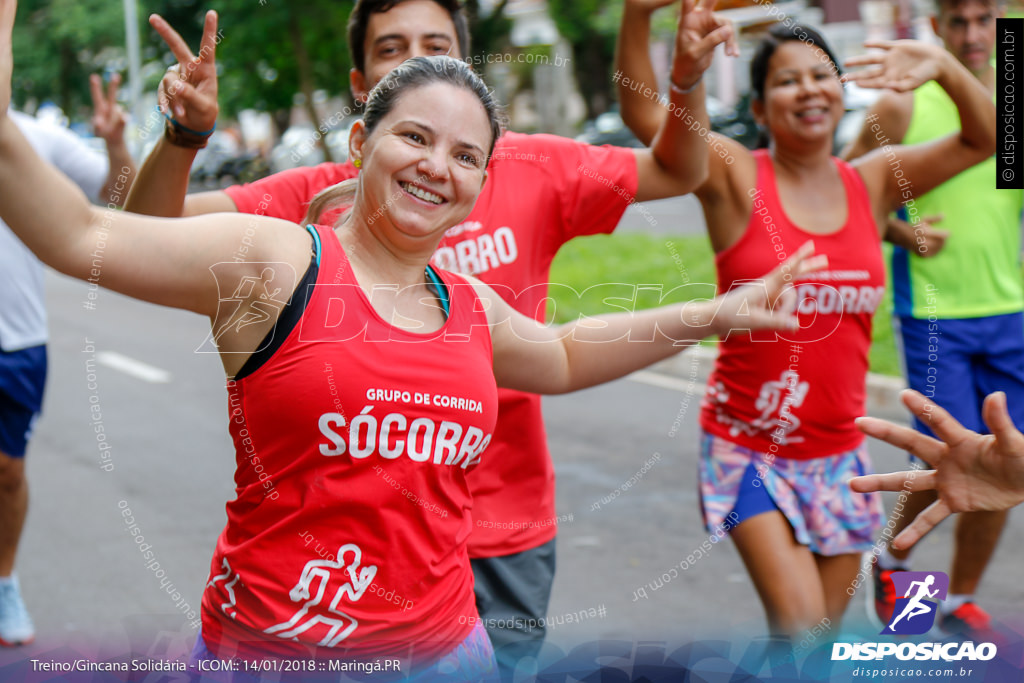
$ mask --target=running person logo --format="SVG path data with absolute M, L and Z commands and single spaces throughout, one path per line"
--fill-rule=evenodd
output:
M 934 623 L 939 601 L 946 600 L 949 580 L 944 572 L 923 572 L 908 571 L 895 572 L 891 575 L 896 595 L 903 595 L 897 599 L 892 618 L 880 634 L 920 635 L 929 631 Z
M 304 634 L 303 639 L 308 643 L 316 639 L 309 632 L 324 636 L 317 644 L 324 647 L 335 647 L 358 627 L 358 621 L 340 608 L 345 596 L 351 601 L 358 601 L 372 583 L 377 571 L 377 565 L 361 565 L 362 557 L 361 550 L 357 545 L 349 543 L 340 547 L 336 557 L 312 560 L 306 563 L 299 580 L 289 593 L 292 602 L 303 602 L 302 607 L 288 620 L 265 629 L 265 633 L 276 635 L 281 638 L 298 640 L 297 636 Z M 334 590 L 333 598 L 328 596 L 330 590 Z M 318 587 L 313 591 L 314 582 Z

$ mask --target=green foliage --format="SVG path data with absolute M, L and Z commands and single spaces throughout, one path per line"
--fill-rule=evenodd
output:
M 221 108 L 227 116 L 249 107 L 272 111 L 291 108 L 295 93 L 304 85 L 336 95 L 347 93 L 350 63 L 344 30 L 353 0 L 319 0 L 296 3 L 274 0 L 259 2 L 251 0 L 157 0 L 140 7 L 141 39 L 145 72 L 152 74 L 143 88 L 154 91 L 166 67 L 175 62 L 171 53 L 146 21 L 149 12 L 161 14 L 180 33 L 194 52 L 198 52 L 205 10 L 217 9 L 222 40 L 218 48 Z M 15 36 L 15 105 L 23 105 L 28 98 L 57 101 L 69 114 L 79 113 L 89 106 L 88 74 L 108 68 L 126 69 L 123 3 L 117 0 L 23 0 L 19 7 Z
M 873 321 L 873 340 L 870 352 L 870 369 L 877 373 L 896 376 L 901 376 L 902 372 L 895 341 L 893 326 L 893 301 L 891 284 L 892 280 L 891 263 L 892 245 L 886 241 L 882 243 L 883 258 L 886 264 L 886 275 L 887 291 L 876 311 Z
M 665 304 L 713 296 L 716 279 L 713 256 L 706 237 L 669 238 L 645 234 L 629 233 L 611 236 L 599 235 L 572 240 L 559 251 L 552 265 L 551 281 L 568 287 L 552 287 L 554 321 L 561 323 L 576 319 L 581 315 L 596 315 L 621 310 L 622 301 L 606 301 L 607 296 L 632 297 L 635 286 L 635 306 L 637 310 Z M 605 287 L 593 287 L 600 282 Z M 612 282 L 618 287 L 608 287 Z
M 351 0 L 320 0 L 297 3 L 280 0 L 267 0 L 263 5 L 249 0 L 215 0 L 207 5 L 219 11 L 223 39 L 218 53 L 221 108 L 229 115 L 246 108 L 274 111 L 291 108 L 295 94 L 306 85 L 312 90 L 325 90 L 330 96 L 348 93 L 350 61 L 346 37 L 347 19 L 353 4 Z
M 509 0 L 501 0 L 491 13 L 485 17 L 481 16 L 479 0 L 466 0 L 464 6 L 470 21 L 471 42 L 470 51 L 471 56 L 480 57 L 501 52 L 508 48 L 508 37 L 511 31 L 512 23 L 504 14 L 504 9 L 507 5 Z M 484 63 L 480 60 L 473 60 L 474 64 Z
M 873 335 L 869 358 L 869 365 L 872 372 L 900 377 L 902 373 L 893 331 L 893 320 L 892 295 L 891 288 L 887 288 L 887 292 L 877 309 L 873 321 Z
M 279 113 L 292 107 L 296 93 L 323 90 L 332 96 L 347 95 L 350 61 L 345 28 L 354 0 L 310 0 L 300 3 L 277 0 L 152 0 L 138 5 L 145 91 L 152 92 L 174 57 L 146 21 L 149 13 L 159 13 L 180 33 L 193 51 L 197 53 L 206 9 L 218 10 L 222 40 L 218 47 L 221 109 L 229 117 L 248 107 Z M 56 101 L 69 115 L 80 119 L 89 113 L 88 74 L 108 69 L 127 70 L 123 8 L 121 0 L 21 0 L 15 32 L 15 104 L 22 107 L 28 99 Z M 574 47 L 573 67 L 592 116 L 605 110 L 613 99 L 610 77 L 622 0 L 549 0 L 550 12 L 559 30 Z M 478 0 L 468 0 L 465 5 L 471 21 L 473 55 L 507 51 L 511 22 L 501 13 L 508 0 L 501 1 L 496 12 L 480 17 Z
M 549 12 L 560 33 L 572 46 L 574 54 L 574 72 L 581 92 L 587 104 L 589 119 L 605 111 L 613 100 L 612 89 L 610 78 L 614 60 L 615 45 L 622 5 L 622 0 L 548 0 Z
M 559 31 L 572 45 L 575 55 L 575 76 L 588 107 L 588 119 L 607 110 L 616 97 L 611 81 L 614 65 L 615 45 L 619 32 L 624 4 L 623 0 L 548 0 L 549 12 Z M 671 40 L 674 35 L 678 19 L 678 6 L 673 6 L 657 11 L 652 17 L 652 32 L 655 38 Z
M 16 68 L 14 74 L 14 105 L 20 108 L 30 97 L 40 102 L 52 100 L 70 113 L 89 102 L 88 74 L 103 69 L 107 64 L 124 65 L 124 23 L 122 3 L 109 0 L 23 0 L 19 4 L 13 42 Z

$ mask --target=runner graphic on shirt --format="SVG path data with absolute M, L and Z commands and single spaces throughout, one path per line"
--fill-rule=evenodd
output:
M 720 381 L 708 387 L 707 400 L 714 404 L 717 421 L 730 426 L 730 435 L 735 436 L 741 433 L 753 436 L 760 432 L 767 432 L 778 446 L 805 441 L 805 437 L 791 435 L 801 427 L 802 421 L 792 413 L 792 409 L 803 405 L 809 391 L 809 382 L 801 381 L 797 372 L 792 370 L 784 370 L 781 374 L 779 380 L 768 381 L 762 384 L 754 407 L 761 412 L 759 416 L 749 422 L 730 416 L 726 409 L 732 395 Z
M 801 422 L 792 412 L 793 408 L 802 406 L 809 390 L 809 383 L 805 381 L 801 382 L 798 373 L 792 370 L 784 370 L 779 380 L 766 382 L 762 386 L 754 407 L 762 411 L 760 416 L 752 422 L 753 427 L 771 432 L 773 440 L 780 445 L 804 441 L 804 436 L 788 436 L 800 428 Z
M 216 575 L 208 582 L 207 587 L 211 587 L 216 588 L 216 584 L 220 581 L 223 581 L 223 589 L 228 594 L 229 599 L 221 604 L 220 607 L 224 614 L 233 619 L 237 618 L 236 596 L 233 588 L 240 579 L 240 575 L 234 573 L 229 563 L 227 558 L 222 558 L 222 565 L 225 570 L 223 574 Z
M 377 572 L 377 566 L 360 567 L 361 549 L 352 543 L 339 547 L 337 560 L 319 559 L 309 561 L 304 568 L 298 583 L 288 593 L 293 602 L 306 601 L 300 609 L 287 621 L 268 628 L 263 632 L 287 639 L 295 639 L 299 635 L 320 624 L 327 626 L 327 632 L 319 642 L 319 646 L 334 647 L 352 633 L 358 626 L 358 621 L 340 609 L 339 604 L 346 595 L 353 601 L 359 600 L 370 585 Z M 333 575 L 346 580 L 337 589 L 329 605 L 321 606 Z M 310 589 L 316 578 L 319 582 L 316 594 L 312 595 Z M 349 553 L 353 559 L 346 565 L 345 559 Z

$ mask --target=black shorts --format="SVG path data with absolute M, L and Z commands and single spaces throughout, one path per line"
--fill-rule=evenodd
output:
M 475 582 L 474 588 L 479 615 L 494 646 L 499 665 L 508 667 L 522 657 L 535 655 L 540 649 L 546 633 L 546 618 L 555 571 L 555 549 L 556 539 L 532 549 L 506 556 L 471 559 Z

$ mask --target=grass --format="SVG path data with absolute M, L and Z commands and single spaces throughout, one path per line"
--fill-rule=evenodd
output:
M 552 265 L 551 282 L 560 284 L 550 289 L 552 319 L 558 323 L 576 319 L 581 315 L 598 315 L 632 308 L 634 297 L 636 309 L 712 296 L 716 280 L 713 255 L 707 238 L 702 236 L 669 238 L 643 234 L 631 233 L 612 236 L 602 235 L 575 239 L 561 248 Z M 873 372 L 898 376 L 900 372 L 891 325 L 891 299 L 887 296 L 876 312 L 869 366 Z

